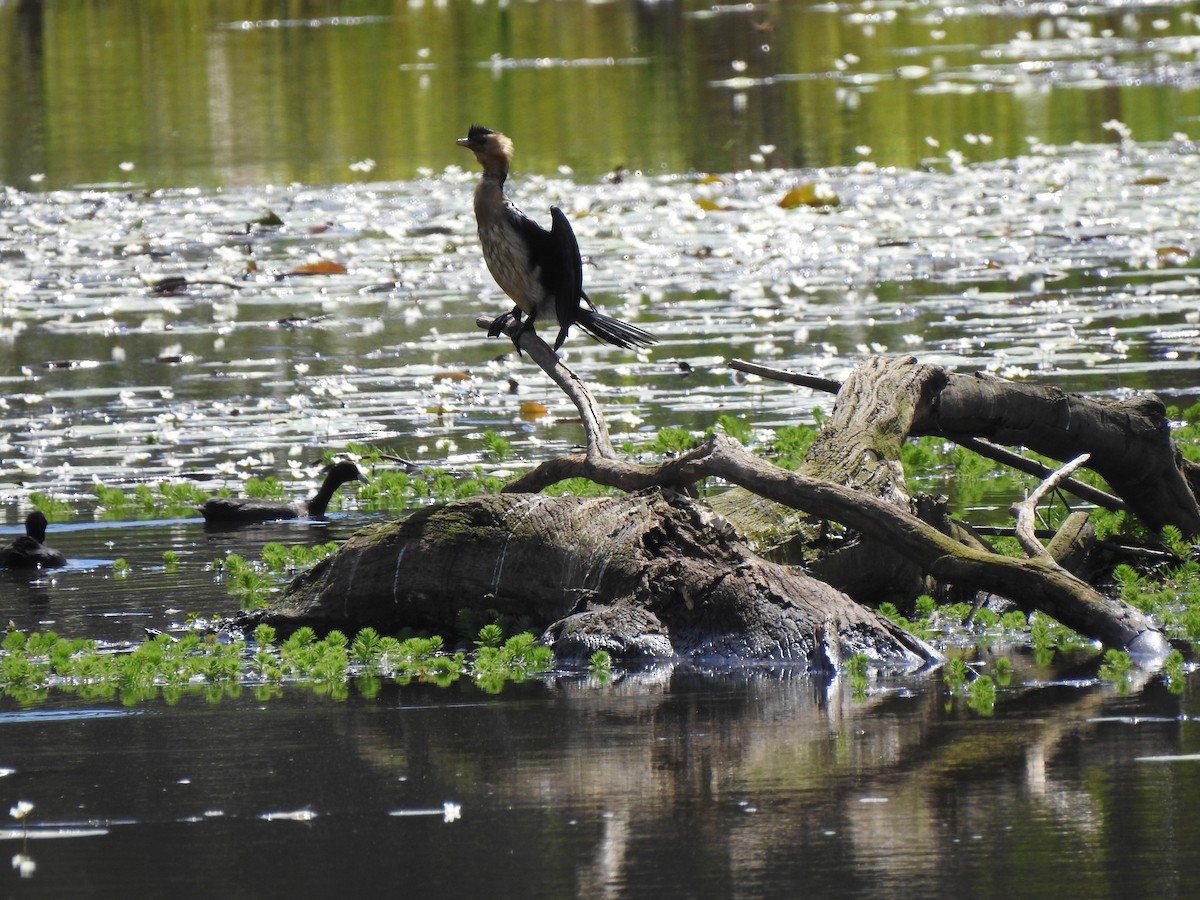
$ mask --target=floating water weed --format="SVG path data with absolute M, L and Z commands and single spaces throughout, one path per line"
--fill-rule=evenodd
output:
M 62 521 L 70 517 L 72 510 L 70 504 L 44 493 L 35 491 L 29 495 L 29 500 L 32 505 L 43 513 L 50 522 Z
M 866 698 L 869 685 L 869 657 L 864 653 L 859 652 L 853 655 L 845 661 L 845 668 L 852 689 L 852 693 L 855 700 L 861 700 Z
M 989 716 L 993 713 L 996 700 L 996 689 L 992 678 L 986 675 L 980 675 L 971 682 L 967 688 L 968 698 L 968 705 L 975 711 L 981 715 Z
M 952 692 L 957 692 L 965 685 L 972 674 L 971 669 L 962 658 L 954 658 L 948 663 L 943 677 L 944 681 L 950 688 Z
M 666 427 L 659 429 L 654 439 L 645 450 L 656 456 L 669 456 L 680 455 L 699 445 L 699 439 L 690 432 L 684 429 L 673 427 Z
M 605 682 L 611 678 L 612 670 L 612 660 L 610 654 L 604 650 L 595 650 L 589 658 L 589 673 L 594 677 Z
M 477 645 L 481 648 L 498 648 L 504 639 L 504 634 L 501 627 L 497 622 L 483 626 L 479 631 Z
M 512 447 L 509 441 L 492 431 L 487 429 L 482 436 L 485 455 L 497 461 L 505 461 L 512 455 Z
M 499 646 L 485 642 L 483 631 L 488 631 L 487 641 L 494 640 L 495 633 L 492 626 L 487 626 L 481 631 L 473 666 L 473 675 L 477 683 L 485 690 L 492 693 L 498 692 L 507 681 L 519 681 L 531 674 L 544 671 L 549 668 L 553 660 L 553 654 L 549 647 L 536 644 L 536 640 L 531 633 L 525 632 L 512 636 Z
M 587 497 L 616 495 L 620 492 L 615 489 L 597 484 L 589 479 L 581 478 L 568 478 L 548 487 L 542 492 L 549 496 L 564 496 Z
M 716 425 L 726 436 L 745 445 L 750 445 L 753 435 L 753 429 L 745 419 L 729 415 L 723 415 L 718 418 Z
M 1168 688 L 1172 693 L 1179 694 L 1184 691 L 1186 684 L 1186 671 L 1184 658 L 1181 652 L 1177 650 L 1172 650 L 1164 661 L 1162 671 L 1163 676 L 1166 681 Z
M 227 590 L 238 597 L 243 610 L 252 610 L 265 606 L 273 594 L 280 590 L 285 579 L 307 568 L 336 551 L 338 545 L 334 541 L 314 546 L 302 545 L 283 546 L 275 541 L 262 546 L 259 562 L 254 563 L 233 552 L 212 562 L 212 569 L 223 574 Z
M 1001 686 L 1006 686 L 1011 683 L 1013 668 L 1012 662 L 1007 657 L 1000 657 L 994 662 L 995 682 Z
M 815 429 L 803 426 L 785 426 L 776 430 L 769 447 L 767 455 L 772 458 L 776 465 L 789 470 L 795 469 L 803 460 L 819 432 Z
M 375 629 L 368 627 L 361 630 L 357 635 L 351 647 L 351 656 L 354 661 L 360 664 L 369 665 L 374 664 L 379 656 L 382 639 Z
M 1119 650 L 1111 649 L 1104 653 L 1104 660 L 1099 670 L 1099 677 L 1103 679 L 1114 683 L 1120 689 L 1127 690 L 1129 679 L 1133 666 L 1132 659 L 1128 653 Z

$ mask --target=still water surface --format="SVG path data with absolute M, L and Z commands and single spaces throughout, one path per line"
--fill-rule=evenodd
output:
M 1200 734 L 1192 690 L 1184 701 L 1151 684 L 1122 699 L 1106 687 L 1038 680 L 1046 672 L 1026 671 L 989 720 L 947 703 L 930 678 L 892 682 L 857 701 L 844 686 L 768 670 L 717 675 L 663 670 L 600 687 L 577 677 L 508 687 L 497 697 L 472 688 L 386 687 L 376 698 L 336 700 L 295 687 L 265 702 L 248 690 L 210 704 L 197 695 L 125 709 L 68 702 L 0 712 L 4 764 L 17 771 L 0 782 L 6 796 L 36 797 L 37 828 L 98 829 L 104 833 L 24 844 L 38 868 L 29 880 L 0 872 L 7 893 L 19 896 L 274 896 L 356 892 L 403 885 L 403 892 L 446 891 L 455 896 L 859 896 L 937 896 L 960 892 L 1053 897 L 1189 896 L 1200 857 L 1200 787 L 1194 773 Z
M 452 142 L 475 119 L 518 138 L 513 193 L 531 215 L 562 204 L 582 241 L 589 290 L 601 306 L 662 336 L 654 350 L 634 355 L 573 338 L 565 357 L 595 387 L 619 441 L 639 447 L 663 424 L 703 431 L 724 411 L 761 430 L 811 418 L 829 399 L 732 375 L 725 359 L 742 356 L 839 379 L 869 353 L 913 353 L 928 361 L 1111 396 L 1152 388 L 1180 407 L 1200 400 L 1200 272 L 1196 269 L 1195 14 L 1186 3 L 1069 9 L 1059 4 L 774 4 L 716 7 L 695 3 L 0 3 L 0 541 L 11 541 L 36 491 L 61 504 L 50 534 L 72 565 L 41 580 L 0 574 L 0 621 L 115 642 L 237 608 L 210 564 L 231 550 L 253 558 L 264 544 L 339 541 L 378 515 L 347 498 L 330 522 L 210 533 L 196 516 L 140 521 L 99 508 L 91 488 L 184 480 L 238 491 L 249 475 L 278 475 L 298 497 L 313 490 L 321 453 L 364 442 L 421 462 L 503 474 L 577 443 L 573 412 L 532 368 L 476 328 L 475 316 L 508 308 L 480 264 L 470 206 L 472 167 Z M 877 683 L 867 695 L 783 670 L 648 672 L 605 686 L 568 674 L 487 695 L 471 686 L 386 685 L 375 698 L 286 686 L 279 696 L 189 694 L 130 705 L 56 694 L 30 707 L 0 696 L 0 819 L 17 800 L 33 801 L 32 836 L 2 832 L 0 876 L 3 896 L 299 896 L 397 886 L 473 897 L 861 895 L 1186 896 L 1200 865 L 1197 674 L 1177 696 L 1151 678 L 1120 694 L 1077 657 L 1041 667 L 1015 647 L 977 657 L 980 672 L 1002 653 L 1018 664 L 989 719 L 946 697 L 938 674 Z M 787 191 L 811 181 L 838 197 L 836 206 L 780 209 Z M 513 460 L 488 458 L 485 431 L 512 441 Z M 983 495 L 971 514 L 1001 516 L 1012 498 Z M 345 265 L 340 275 L 292 274 L 314 260 Z M 546 404 L 547 416 L 522 418 L 525 400 Z M 154 289 L 167 276 L 188 279 L 177 292 Z

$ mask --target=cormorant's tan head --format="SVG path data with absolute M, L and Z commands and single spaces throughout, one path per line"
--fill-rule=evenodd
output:
M 470 128 L 466 138 L 461 138 L 456 141 L 457 145 L 472 151 L 486 174 L 498 176 L 502 178 L 506 177 L 513 154 L 512 141 L 505 135 L 480 125 L 474 124 Z

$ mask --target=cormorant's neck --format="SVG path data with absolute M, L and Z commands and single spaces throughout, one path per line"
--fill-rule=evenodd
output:
M 310 517 L 317 518 L 324 516 L 333 495 L 341 483 L 335 483 L 331 480 L 326 480 L 321 486 L 317 492 L 307 503 L 307 512 Z

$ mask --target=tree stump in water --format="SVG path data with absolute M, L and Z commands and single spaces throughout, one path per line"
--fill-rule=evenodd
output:
M 940 434 L 966 443 L 978 435 L 1021 441 L 1047 455 L 1067 458 L 1086 450 L 1120 496 L 1103 502 L 1124 503 L 1155 527 L 1173 523 L 1188 535 L 1200 533 L 1200 518 L 1192 488 L 1199 480 L 1171 443 L 1160 404 L 1153 397 L 1109 404 L 979 376 L 958 376 L 908 358 L 867 360 L 841 388 L 834 414 L 797 473 L 783 471 L 720 436 L 661 466 L 638 466 L 616 455 L 594 399 L 533 332 L 523 333 L 519 344 L 577 404 L 587 438 L 587 452 L 546 461 L 510 484 L 499 497 L 478 497 L 423 510 L 399 522 L 368 528 L 351 538 L 336 554 L 295 580 L 282 599 L 248 619 L 288 627 L 452 630 L 459 609 L 531 618 L 541 625 L 559 657 L 577 659 L 603 648 L 620 657 L 672 656 L 791 660 L 825 669 L 852 652 L 867 652 L 878 664 L 908 667 L 936 659 L 938 654 L 862 604 L 877 602 L 881 590 L 911 595 L 931 581 L 1005 596 L 1027 611 L 1040 610 L 1085 635 L 1156 661 L 1169 650 L 1165 637 L 1144 614 L 1073 576 L 1047 551 L 1025 560 L 999 556 L 940 516 L 934 526 L 917 517 L 899 462 L 900 446 L 909 435 Z M 757 552 L 827 522 L 841 523 L 862 537 L 807 572 L 763 559 Z M 636 493 L 618 499 L 545 498 L 536 492 L 562 479 L 580 476 Z M 721 478 L 739 487 L 707 506 L 678 493 L 705 476 Z M 1079 557 L 1078 541 L 1059 540 Z M 1087 532 L 1076 518 L 1073 536 Z
M 724 522 L 684 496 L 652 489 L 627 497 L 581 498 L 518 494 L 471 498 L 425 509 L 399 522 L 372 526 L 353 536 L 333 555 L 295 580 L 285 600 L 263 618 L 278 627 L 337 628 L 351 634 L 368 625 L 385 632 L 407 627 L 452 633 L 459 609 L 527 618 L 546 626 L 559 658 L 584 660 L 600 648 L 620 659 L 681 656 L 696 659 L 778 659 L 826 670 L 855 652 L 867 652 L 880 664 L 910 668 L 938 659 L 935 651 L 886 620 L 800 570 L 768 562 L 754 555 Z

